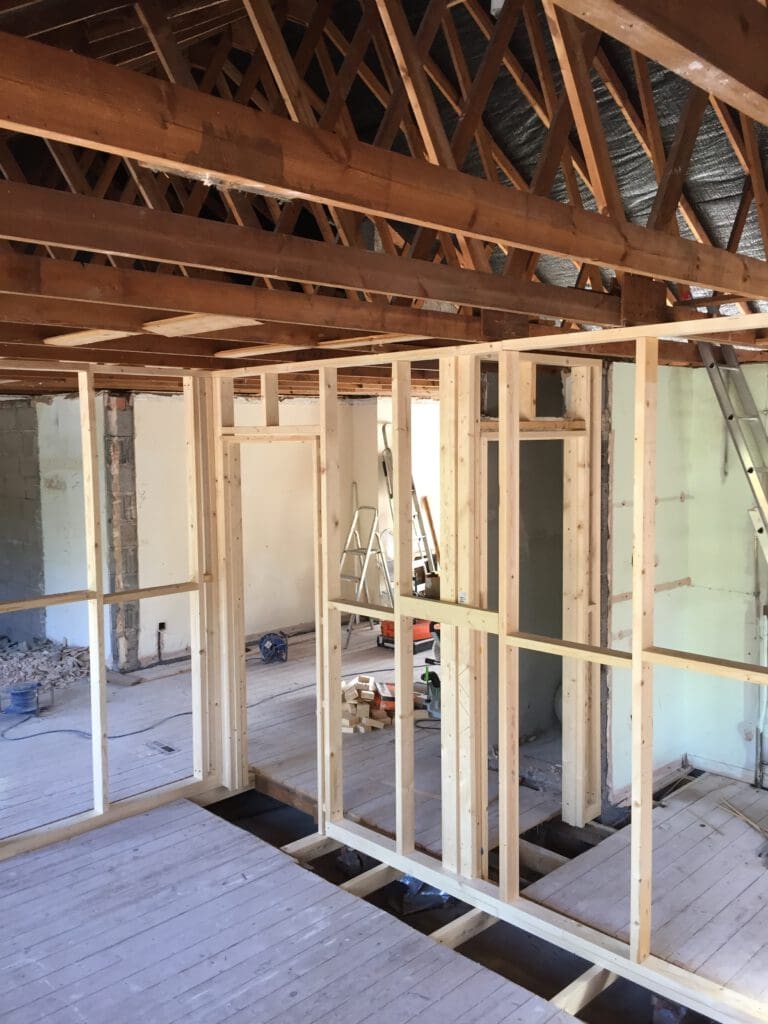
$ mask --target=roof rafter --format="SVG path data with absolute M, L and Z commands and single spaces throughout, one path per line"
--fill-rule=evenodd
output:
M 768 36 L 768 9 L 756 0 L 731 0 L 726 4 L 711 1 L 703 5 L 696 0 L 594 0 L 555 0 L 559 6 L 653 59 L 761 123 L 768 124 L 768 87 L 765 74 L 765 41 Z
M 527 195 L 473 177 L 296 124 L 139 75 L 3 34 L 0 39 L 5 58 L 0 69 L 0 83 L 6 100 L 0 121 L 5 128 L 114 152 L 197 179 L 210 179 L 228 187 L 300 196 L 357 211 L 475 237 L 591 261 L 644 275 L 694 283 L 758 297 L 768 292 L 768 268 L 760 261 L 730 254 L 630 224 L 618 224 L 596 214 L 565 207 L 555 201 Z M 114 96 L 120 96 L 120 111 L 116 111 Z

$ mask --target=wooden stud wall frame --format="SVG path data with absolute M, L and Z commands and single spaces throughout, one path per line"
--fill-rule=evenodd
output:
M 300 372 L 319 373 L 320 394 L 318 426 L 280 426 L 277 401 L 278 374 L 299 372 L 296 362 L 259 368 L 265 400 L 264 426 L 241 428 L 234 423 L 234 382 L 257 372 L 254 368 L 186 373 L 188 474 L 198 482 L 189 513 L 190 579 L 168 587 L 105 595 L 98 571 L 98 492 L 86 478 L 89 572 L 86 590 L 0 604 L 0 611 L 87 600 L 91 609 L 92 645 L 103 650 L 96 613 L 111 601 L 187 591 L 193 604 L 193 633 L 201 643 L 195 679 L 195 779 L 112 804 L 101 786 L 106 775 L 101 670 L 94 664 L 95 807 L 92 812 L 0 842 L 3 858 L 186 795 L 204 801 L 248 787 L 243 646 L 239 451 L 242 443 L 311 443 L 315 468 L 316 597 L 318 652 L 318 834 L 351 846 L 399 872 L 408 872 L 495 916 L 725 1024 L 754 1024 L 765 1019 L 765 1005 L 655 957 L 651 951 L 652 844 L 652 683 L 656 664 L 759 685 L 768 685 L 768 668 L 655 647 L 652 632 L 656 386 L 659 338 L 722 333 L 768 325 L 767 313 L 643 327 L 590 331 L 590 345 L 636 340 L 633 637 L 631 653 L 601 647 L 599 626 L 600 360 L 565 354 L 571 338 L 557 335 L 443 348 L 440 357 L 443 591 L 439 603 L 411 597 L 405 572 L 410 438 L 409 393 L 412 363 L 435 358 L 434 350 L 415 350 L 302 362 Z M 623 942 L 526 899 L 519 886 L 518 787 L 518 655 L 520 649 L 552 653 L 572 662 L 569 686 L 575 698 L 571 757 L 580 767 L 566 786 L 565 814 L 575 821 L 595 815 L 597 754 L 593 721 L 598 709 L 596 669 L 603 666 L 631 669 L 633 706 L 631 879 L 632 921 L 630 942 Z M 352 610 L 391 620 L 402 642 L 412 617 L 428 614 L 444 623 L 443 863 L 413 848 L 413 716 L 406 698 L 397 709 L 397 833 L 392 840 L 343 817 L 340 731 L 341 615 Z M 337 372 L 342 367 L 391 364 L 394 401 L 396 608 L 358 605 L 342 596 L 340 579 L 341 519 Z M 562 422 L 570 494 L 564 529 L 575 537 L 564 595 L 567 635 L 559 639 L 522 633 L 519 628 L 519 442 L 559 432 L 556 423 L 532 433 L 524 420 L 531 410 L 531 364 L 556 365 L 572 371 L 571 420 Z M 478 635 L 500 641 L 500 882 L 488 881 L 484 852 L 482 723 L 487 696 L 478 667 Z M 501 510 L 499 611 L 485 609 L 477 563 L 478 446 L 487 430 L 498 430 Z M 100 373 L 137 375 L 133 367 L 34 362 L 37 372 L 79 372 L 86 474 L 93 471 L 93 392 Z M 480 423 L 473 392 L 479 357 L 500 361 L 499 422 L 491 428 Z M 408 642 L 397 649 L 398 680 L 408 697 Z M 146 374 L 179 378 L 178 372 L 152 368 Z M 29 363 L 7 360 L 7 369 L 29 368 Z M 470 703 L 458 707 L 462 691 Z
M 182 797 L 190 797 L 204 801 L 223 791 L 223 752 L 228 746 L 228 736 L 222 732 L 222 711 L 228 707 L 228 695 L 216 693 L 218 630 L 212 620 L 216 605 L 215 540 L 212 530 L 216 489 L 213 475 L 215 438 L 222 432 L 213 421 L 212 390 L 214 383 L 211 374 L 182 374 L 163 371 L 162 375 L 182 380 L 184 401 L 187 484 L 188 578 L 180 582 L 111 593 L 105 592 L 103 575 L 102 520 L 96 423 L 96 390 L 100 373 L 126 373 L 126 367 L 82 366 L 77 367 L 85 510 L 86 589 L 38 597 L 0 602 L 0 613 L 87 602 L 90 658 L 90 718 L 93 777 L 93 810 L 0 839 L 0 860 L 78 834 L 98 825 L 124 818 Z M 104 619 L 106 605 L 184 593 L 189 594 L 192 710 L 192 773 L 189 778 L 116 801 L 110 799 L 109 786 Z M 60 363 L 38 365 L 39 371 L 61 373 Z M 156 376 L 156 371 L 147 369 L 138 375 Z
M 321 486 L 338 478 L 338 457 L 329 471 L 325 470 L 329 453 L 336 449 L 335 441 L 321 445 L 322 428 L 316 425 L 280 425 L 276 374 L 262 374 L 263 424 L 259 426 L 237 427 L 234 421 L 234 396 L 232 380 L 218 380 L 220 419 L 218 451 L 217 498 L 220 549 L 219 576 L 222 592 L 219 605 L 220 634 L 224 650 L 220 663 L 224 689 L 228 695 L 228 721 L 224 731 L 230 738 L 222 766 L 222 782 L 233 793 L 247 788 L 250 770 L 247 746 L 247 712 L 245 686 L 245 629 L 243 595 L 243 550 L 240 457 L 242 444 L 306 444 L 311 447 L 314 518 L 313 529 L 315 596 L 315 637 L 318 690 L 317 739 L 319 794 L 329 790 L 324 780 L 331 764 L 340 766 L 341 747 L 331 753 L 326 747 L 327 698 L 324 683 L 329 671 L 324 664 L 325 657 L 337 659 L 339 675 L 341 650 L 337 642 L 336 651 L 327 651 L 325 641 L 329 620 L 338 620 L 339 631 L 341 611 L 354 609 L 353 602 L 341 609 L 325 598 L 326 593 L 338 592 L 338 584 L 326 582 L 326 576 L 340 573 L 332 559 L 322 557 L 322 552 L 340 551 L 340 533 L 336 544 L 321 532 Z M 330 425 L 325 434 L 334 439 L 337 396 L 333 378 L 328 384 L 333 400 L 321 403 L 321 421 Z M 318 824 L 321 828 L 329 815 L 326 805 L 318 801 Z
M 319 834 L 377 859 L 394 871 L 412 874 L 493 915 L 592 962 L 599 970 L 622 976 L 727 1024 L 754 1024 L 765 1019 L 765 1005 L 658 958 L 651 951 L 652 849 L 652 684 L 655 664 L 768 685 L 768 669 L 654 647 L 652 632 L 656 386 L 659 336 L 682 336 L 694 326 L 674 324 L 627 328 L 591 332 L 591 344 L 632 339 L 637 345 L 633 551 L 634 632 L 631 653 L 600 646 L 601 360 L 566 355 L 563 335 L 487 343 L 440 350 L 441 443 L 441 601 L 411 597 L 406 570 L 410 540 L 407 481 L 409 473 L 409 389 L 412 364 L 435 356 L 427 350 L 328 359 L 301 364 L 301 370 L 320 372 L 319 472 L 322 599 L 317 623 L 323 634 L 318 699 L 320 729 Z M 519 883 L 518 655 L 520 649 L 558 654 L 568 666 L 564 738 L 564 819 L 579 824 L 594 818 L 600 810 L 599 668 L 604 666 L 631 670 L 633 702 L 632 758 L 631 941 L 623 942 L 525 898 Z M 393 379 L 396 595 L 394 611 L 352 602 L 341 594 L 338 565 L 340 539 L 339 460 L 336 374 L 341 367 L 391 364 Z M 348 611 L 394 621 L 397 637 L 396 668 L 401 697 L 396 710 L 397 834 L 391 839 L 343 817 L 341 758 L 340 617 Z M 537 436 L 563 437 L 565 498 L 564 636 L 559 639 L 522 633 L 519 626 L 519 443 Z M 443 862 L 414 849 L 414 782 L 410 623 L 418 615 L 442 621 L 442 752 Z M 487 702 L 476 637 L 500 640 L 499 681 L 499 884 L 487 880 L 483 731 Z M 479 550 L 477 466 L 482 439 L 498 434 L 500 470 L 499 611 L 487 610 L 477 560 Z M 569 369 L 568 420 L 533 433 L 525 422 L 531 413 L 532 369 L 537 363 Z M 473 390 L 481 357 L 499 362 L 499 424 L 480 423 Z M 733 317 L 705 323 L 714 340 L 733 327 Z M 217 374 L 226 381 L 253 374 L 249 368 Z M 295 363 L 269 366 L 269 374 L 298 371 Z

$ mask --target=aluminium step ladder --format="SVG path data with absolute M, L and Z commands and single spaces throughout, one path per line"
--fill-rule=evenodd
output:
M 436 553 L 433 549 L 426 527 L 420 499 L 413 480 L 411 478 L 411 494 L 414 553 L 413 562 L 414 570 L 422 566 L 425 574 L 437 573 L 438 565 Z M 387 439 L 387 424 L 382 424 L 383 448 L 381 456 L 381 468 L 387 491 L 391 514 L 394 522 L 394 499 L 393 484 L 394 478 L 393 455 Z
M 699 342 L 698 349 L 725 420 L 728 431 L 737 453 L 757 506 L 749 511 L 763 555 L 768 563 L 768 433 L 733 347 L 728 345 L 719 345 L 722 362 L 717 361 L 714 344 Z
M 698 348 L 753 495 L 757 505 L 749 512 L 764 559 L 768 560 L 768 433 L 733 347 L 720 345 L 722 363 L 717 362 L 714 345 L 700 342 Z M 757 720 L 755 760 L 755 785 L 762 790 L 766 788 L 768 744 L 768 703 L 763 703 L 767 699 L 762 693 L 763 687 L 757 687 L 761 691 Z M 761 648 L 765 642 L 766 619 L 763 615 L 761 623 Z
M 394 590 L 381 540 L 379 528 L 379 510 L 372 506 L 362 506 L 355 504 L 350 527 L 345 541 L 340 560 L 340 581 L 354 584 L 354 601 L 359 603 L 364 596 L 366 605 L 371 605 L 368 581 L 369 570 L 372 564 L 376 565 L 383 588 L 390 607 L 394 608 Z M 355 614 L 349 616 L 344 647 L 348 646 L 353 628 L 359 622 L 360 616 Z

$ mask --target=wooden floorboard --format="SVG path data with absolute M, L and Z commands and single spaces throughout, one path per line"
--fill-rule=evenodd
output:
M 40 717 L 23 721 L 14 716 L 2 717 L 0 741 L 0 839 L 92 809 L 90 743 L 82 734 L 90 729 L 88 682 L 71 684 L 57 694 L 55 706 Z M 311 814 L 316 810 L 315 642 L 313 633 L 290 639 L 288 662 L 264 665 L 256 652 L 247 658 L 249 755 L 258 789 Z M 110 797 L 113 801 L 192 777 L 192 731 L 190 677 L 187 666 L 160 666 L 140 673 L 144 681 L 135 686 L 108 686 L 109 769 Z M 394 729 L 343 736 L 345 814 L 352 820 L 386 834 L 393 832 L 395 811 L 395 761 Z M 430 722 L 416 729 L 416 830 L 419 847 L 437 856 L 441 848 L 441 781 L 439 724 Z M 369 670 L 384 679 L 393 678 L 393 652 L 376 646 L 376 632 L 363 628 L 354 631 L 343 661 L 345 678 Z M 560 813 L 560 794 L 521 787 L 521 831 L 525 831 Z M 489 773 L 489 830 L 491 847 L 496 844 L 498 833 L 497 778 Z M 415 666 L 422 666 L 425 655 L 416 653 Z
M 249 758 L 257 787 L 312 814 L 316 806 L 316 765 L 314 636 L 308 636 L 291 643 L 288 663 L 269 667 L 251 663 L 248 673 L 249 715 Z M 351 820 L 385 834 L 393 834 L 395 817 L 395 762 L 394 729 L 389 729 L 363 734 L 343 735 L 344 813 Z M 441 793 L 440 730 L 438 722 L 426 722 L 415 729 L 416 845 L 435 856 L 441 854 Z M 362 628 L 353 632 L 349 648 L 344 652 L 343 665 L 345 679 L 360 673 L 374 673 L 378 679 L 392 680 L 394 660 L 392 650 L 376 647 L 375 632 Z M 520 790 L 521 833 L 559 815 L 561 799 L 558 792 L 539 791 L 523 786 Z M 496 846 L 498 839 L 498 781 L 495 773 L 489 772 L 489 847 Z M 423 665 L 424 655 L 416 653 L 415 665 Z
M 429 939 L 388 914 L 330 884 L 266 843 L 188 802 L 178 802 L 0 863 L 0 1020 L 5 1024 L 238 1024 L 373 1024 L 460 1024 L 527 1021 L 546 1023 L 573 1020 L 528 991 Z
M 57 691 L 54 706 L 39 717 L 25 720 L 3 714 L 0 728 L 0 774 L 0 837 L 15 835 L 38 826 L 56 822 L 92 809 L 91 754 L 87 733 L 90 729 L 89 684 L 86 679 Z M 187 666 L 162 666 L 140 673 L 145 681 L 135 686 L 108 685 L 107 728 L 112 738 L 108 744 L 110 797 L 114 802 L 192 776 L 192 724 L 190 678 Z
M 707 773 L 667 798 L 654 811 L 652 934 L 652 954 L 710 980 L 730 986 L 753 999 L 766 1000 L 768 988 L 768 861 L 759 853 L 767 845 L 757 832 L 721 805 L 726 799 L 757 821 L 768 824 L 768 792 L 756 790 L 746 784 Z M 526 889 L 525 896 L 626 942 L 629 935 L 629 854 L 630 828 L 625 828 Z

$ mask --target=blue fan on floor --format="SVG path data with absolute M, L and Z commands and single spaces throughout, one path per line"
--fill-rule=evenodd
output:
M 264 634 L 259 640 L 258 645 L 263 663 L 282 662 L 286 662 L 288 655 L 288 644 L 286 635 L 282 632 L 273 632 Z

